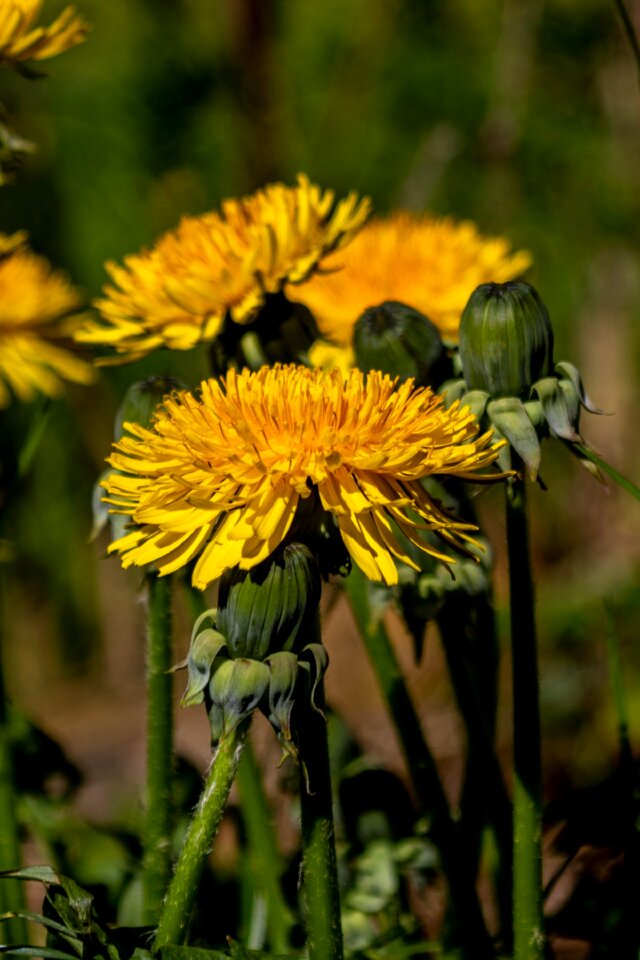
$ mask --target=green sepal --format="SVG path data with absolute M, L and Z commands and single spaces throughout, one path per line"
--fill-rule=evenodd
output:
M 114 426 L 114 437 L 117 442 L 123 437 L 125 424 L 131 422 L 138 424 L 146 428 L 150 428 L 156 411 L 164 399 L 173 392 L 184 386 L 172 376 L 160 376 L 154 375 L 143 381 L 134 382 L 127 390 L 116 414 Z
M 444 398 L 445 405 L 448 409 L 456 400 L 460 400 L 464 397 L 466 390 L 466 385 L 464 379 L 449 379 L 439 386 L 438 391 Z
M 269 665 L 270 673 L 268 696 L 268 719 L 276 732 L 284 750 L 283 759 L 288 755 L 297 760 L 297 750 L 292 742 L 291 727 L 291 716 L 296 700 L 296 689 L 298 685 L 298 656 L 290 652 L 283 651 L 272 654 L 266 661 Z
M 321 583 L 315 559 L 307 547 L 299 543 L 290 543 L 276 551 L 266 560 L 249 570 L 241 570 L 237 567 L 225 572 L 220 582 L 217 628 L 226 636 L 231 656 L 263 659 L 272 651 L 295 649 L 315 618 L 320 597 Z
M 308 701 L 314 710 L 324 716 L 322 708 L 316 701 L 316 694 L 329 662 L 328 655 L 323 645 L 318 642 L 306 645 L 299 655 L 299 669 L 307 674 L 308 690 Z
M 209 718 L 213 742 L 217 742 L 232 732 L 242 720 L 249 716 L 258 705 L 268 689 L 270 674 L 268 665 L 260 661 L 244 658 L 223 660 L 214 672 L 209 685 Z
M 560 379 L 558 382 L 559 387 L 563 394 L 570 420 L 574 425 L 577 432 L 579 428 L 579 424 L 581 403 L 579 395 L 573 382 L 568 379 Z
M 529 418 L 521 400 L 515 397 L 504 397 L 491 401 L 487 406 L 487 413 L 491 422 L 508 442 L 525 464 L 529 478 L 535 481 L 539 467 L 541 456 L 540 444 L 535 430 Z
M 545 416 L 543 406 L 539 399 L 524 401 L 523 405 L 528 417 L 532 424 L 539 438 L 548 434 L 548 425 Z
M 267 658 L 270 674 L 268 697 L 269 713 L 268 718 L 278 733 L 282 735 L 288 742 L 291 738 L 290 719 L 295 700 L 295 693 L 298 675 L 298 656 L 290 652 L 282 651 L 273 654 Z
M 596 414 L 604 415 L 605 411 L 596 406 L 590 399 L 585 391 L 580 373 L 574 365 L 567 361 L 561 361 L 555 364 L 555 370 L 565 376 L 573 385 L 577 393 L 583 407 L 590 412 Z
M 206 618 L 214 615 L 216 611 L 210 610 L 200 616 L 196 622 L 186 663 L 188 671 L 188 683 L 181 702 L 181 706 L 189 706 L 201 703 L 206 699 L 204 692 L 211 678 L 214 661 L 227 647 L 226 638 L 218 631 L 210 627 L 203 630 L 197 630 L 198 626 Z
M 464 394 L 461 399 L 461 406 L 465 406 L 469 408 L 476 418 L 480 420 L 484 414 L 488 402 L 490 398 L 490 394 L 482 390 L 471 390 Z
M 505 445 L 499 450 L 496 462 L 500 470 L 504 472 L 508 472 L 512 470 L 512 464 L 511 447 L 507 439 L 493 423 L 493 438 L 495 442 L 502 440 L 506 441 Z
M 536 382 L 532 387 L 532 392 L 537 395 L 542 405 L 545 418 L 553 434 L 558 437 L 573 442 L 580 442 L 581 438 L 576 429 L 577 424 L 572 420 L 569 408 L 566 401 L 565 394 L 556 377 L 546 377 Z

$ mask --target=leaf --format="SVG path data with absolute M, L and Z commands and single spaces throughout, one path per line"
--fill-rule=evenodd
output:
M 72 954 L 51 948 L 34 946 L 20 946 L 0 945 L 0 953 L 9 956 L 22 956 L 38 958 L 44 958 L 44 960 L 78 960 L 77 955 Z

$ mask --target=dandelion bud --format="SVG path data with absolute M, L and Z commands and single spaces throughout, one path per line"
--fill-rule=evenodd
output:
M 531 387 L 536 381 L 553 374 L 553 334 L 547 310 L 535 289 L 527 283 L 512 281 L 503 284 L 488 283 L 478 286 L 471 296 L 463 312 L 460 327 L 460 356 L 464 379 L 469 390 L 484 390 L 494 397 L 528 397 Z
M 225 636 L 231 656 L 253 658 L 261 660 L 274 651 L 298 651 L 313 639 L 313 626 L 320 598 L 321 583 L 316 563 L 309 549 L 300 543 L 293 543 L 280 548 L 268 559 L 248 570 L 234 568 L 224 573 L 220 581 L 217 629 Z
M 366 309 L 355 324 L 353 343 L 358 367 L 365 372 L 374 369 L 404 380 L 414 378 L 417 386 L 436 386 L 449 376 L 447 356 L 437 327 L 423 314 L 401 302 L 387 301 L 377 306 Z
M 154 411 L 164 398 L 182 386 L 175 378 L 168 376 L 152 376 L 146 380 L 134 383 L 128 389 L 116 414 L 114 432 L 115 440 L 119 441 L 123 434 L 123 423 L 133 422 L 145 427 L 150 427 Z

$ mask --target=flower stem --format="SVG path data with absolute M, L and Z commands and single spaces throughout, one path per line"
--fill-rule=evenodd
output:
M 247 844 L 251 861 L 252 874 L 255 878 L 255 886 L 265 897 L 267 905 L 267 927 L 272 953 L 285 954 L 290 951 L 290 936 L 293 925 L 293 918 L 284 898 L 279 881 L 283 870 L 262 781 L 261 773 L 250 743 L 246 744 L 238 768 L 238 784 L 240 797 L 241 811 L 247 834 Z
M 459 831 L 451 816 L 448 803 L 435 762 L 422 731 L 420 722 L 408 692 L 394 651 L 383 624 L 372 622 L 366 592 L 366 582 L 359 570 L 353 570 L 345 582 L 354 615 L 403 751 L 412 785 L 421 810 L 431 816 L 434 840 L 440 851 L 443 869 L 449 883 L 453 910 L 457 921 L 455 931 L 461 942 L 464 957 L 470 960 L 483 960 L 495 955 L 484 921 L 475 886 L 475 880 L 462 845 Z
M 537 652 L 533 587 L 530 562 L 525 483 L 521 478 L 509 482 L 506 489 L 506 524 L 509 568 L 513 690 L 514 807 L 514 960 L 541 960 L 544 956 L 545 937 L 543 924 L 541 836 L 542 805 L 541 792 L 541 746 Z
M 160 578 L 151 573 L 147 578 L 148 598 L 147 659 L 147 745 L 146 768 L 146 805 L 143 829 L 143 923 L 156 924 L 171 872 L 173 740 L 172 676 L 169 672 L 172 658 L 171 578 Z
M 501 922 L 501 945 L 504 952 L 511 952 L 512 945 L 512 810 L 503 775 L 494 747 L 497 695 L 497 641 L 493 611 L 487 593 L 476 597 L 468 597 L 463 605 L 456 599 L 445 603 L 436 618 L 458 707 L 465 724 L 468 750 L 466 771 L 460 803 L 463 841 L 468 860 L 476 866 L 480 861 L 482 833 L 485 823 L 489 824 L 494 836 L 498 859 L 496 874 L 496 889 Z
M 300 718 L 298 740 L 300 763 L 300 796 L 303 846 L 303 878 L 306 909 L 307 947 L 309 960 L 342 960 L 343 950 L 332 799 L 326 719 L 318 711 L 308 707 Z M 316 698 L 322 704 L 322 694 L 317 691 Z
M 224 812 L 250 722 L 248 717 L 221 740 L 217 746 L 199 803 L 191 822 L 162 908 L 154 946 L 155 950 L 170 944 L 179 944 L 183 941 L 185 932 L 197 894 L 199 885 L 213 842 Z

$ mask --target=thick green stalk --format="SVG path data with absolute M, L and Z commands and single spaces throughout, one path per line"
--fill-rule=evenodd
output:
M 288 953 L 290 948 L 290 933 L 295 922 L 284 898 L 279 880 L 284 870 L 260 773 L 250 741 L 248 739 L 243 750 L 237 774 L 241 812 L 247 832 L 253 873 L 256 877 L 256 883 L 264 893 L 267 905 L 267 927 L 272 950 L 276 953 Z M 187 602 L 190 614 L 194 620 L 209 607 L 202 591 L 196 590 L 185 583 Z
M 303 851 L 303 877 L 306 912 L 307 946 L 309 960 L 342 960 L 343 950 L 332 799 L 326 719 L 311 707 L 304 710 L 299 723 L 300 793 Z M 317 701 L 322 701 L 322 694 L 316 694 Z
M 284 898 L 280 883 L 283 867 L 271 821 L 271 816 L 264 790 L 261 774 L 250 744 L 247 743 L 238 767 L 238 783 L 242 815 L 247 835 L 247 843 L 255 887 L 265 898 L 267 906 L 267 927 L 271 949 L 274 953 L 285 954 L 290 951 L 290 936 L 293 925 L 293 918 Z
M 157 922 L 171 872 L 171 839 L 173 819 L 172 803 L 173 751 L 173 708 L 172 697 L 173 675 L 169 672 L 172 664 L 172 642 L 171 577 L 160 578 L 153 573 L 147 576 L 148 602 L 147 649 L 147 720 L 146 799 L 143 832 L 143 923 L 151 925 Z
M 525 480 L 517 479 L 509 482 L 506 489 L 506 522 L 510 588 L 510 609 L 512 660 L 514 780 L 513 808 L 514 826 L 513 890 L 514 910 L 514 960 L 542 960 L 545 954 L 542 897 L 541 825 L 542 821 L 541 776 L 541 746 L 538 669 L 533 586 L 530 560 L 525 488 Z
M 224 812 L 250 722 L 249 717 L 243 721 L 218 744 L 198 805 L 191 822 L 162 908 L 154 946 L 156 950 L 167 945 L 182 943 L 210 851 Z
M 420 722 L 408 692 L 394 651 L 383 624 L 372 622 L 366 591 L 366 581 L 360 571 L 354 569 L 345 582 L 354 615 L 362 636 L 404 755 L 412 785 L 421 811 L 430 815 L 434 840 L 439 848 L 443 867 L 451 892 L 451 906 L 456 922 L 454 934 L 462 946 L 463 956 L 469 960 L 484 960 L 495 955 L 484 921 L 475 886 L 475 878 L 462 845 L 459 829 L 452 820 L 446 795 L 441 783 L 437 767 L 421 728 Z
M 464 722 L 467 736 L 468 755 L 460 804 L 461 814 L 460 826 L 467 858 L 475 866 L 479 864 L 483 829 L 488 823 L 493 833 L 498 857 L 496 873 L 496 887 L 501 923 L 501 944 L 504 952 L 510 952 L 512 945 L 512 810 L 503 775 L 494 747 L 496 708 L 496 688 L 497 642 L 494 619 L 488 596 L 484 594 L 478 597 L 467 597 L 463 605 L 457 597 L 446 603 L 436 617 L 459 710 Z

